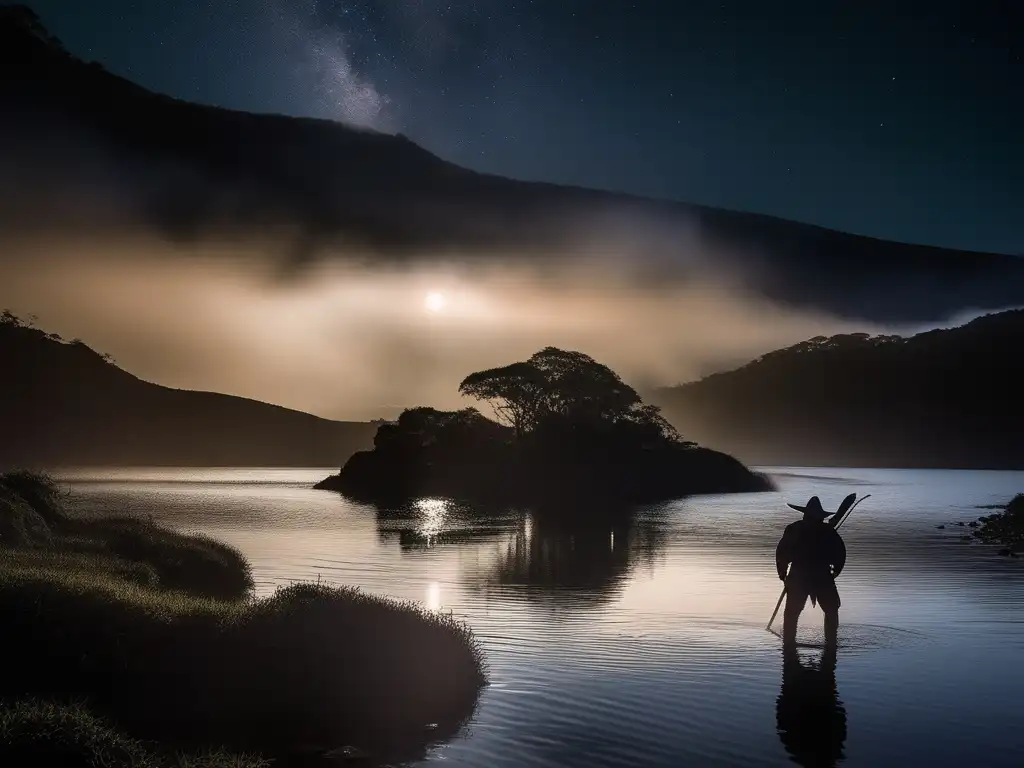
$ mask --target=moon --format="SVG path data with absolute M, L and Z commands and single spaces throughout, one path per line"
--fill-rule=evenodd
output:
M 428 311 L 436 313 L 442 311 L 446 305 L 447 301 L 443 294 L 436 292 L 432 292 L 427 294 L 424 300 L 425 307 Z

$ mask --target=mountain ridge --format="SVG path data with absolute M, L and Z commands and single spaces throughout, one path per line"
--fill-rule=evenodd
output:
M 629 234 L 642 230 L 665 232 L 670 259 L 653 259 L 648 280 L 658 284 L 668 275 L 684 280 L 693 270 L 686 260 L 694 244 L 712 249 L 715 263 L 742 277 L 743 286 L 781 304 L 868 322 L 941 322 L 966 309 L 996 310 L 1024 304 L 1024 260 L 1013 256 L 893 242 L 759 214 L 479 173 L 450 163 L 404 137 L 363 130 L 320 119 L 251 113 L 192 103 L 153 92 L 69 54 L 43 31 L 33 31 L 9 13 L 0 20 L 0 132 L 12 191 L 6 227 L 91 230 L 114 224 L 90 208 L 74 221 L 74 205 L 55 218 L 52 201 L 75 190 L 84 198 L 112 188 L 118 214 L 135 216 L 172 240 L 188 242 L 207 236 L 288 236 L 287 266 L 298 269 L 334 247 L 371 249 L 373 259 L 403 261 L 449 252 L 472 260 L 510 251 L 542 267 L 552 255 L 578 244 L 579 235 L 612 225 Z M 632 261 L 640 263 L 648 245 L 633 243 Z

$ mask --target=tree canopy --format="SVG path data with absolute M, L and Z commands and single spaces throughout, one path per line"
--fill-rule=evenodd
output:
M 649 438 L 678 441 L 679 437 L 675 430 L 661 415 L 658 407 L 644 404 L 638 393 L 607 366 L 580 352 L 548 347 L 532 355 L 527 361 L 472 373 L 463 380 L 459 388 L 461 394 L 489 403 L 499 420 L 514 428 L 518 438 L 556 420 L 579 425 L 610 425 L 629 426 L 646 430 Z
M 499 419 L 515 429 L 518 437 L 534 428 L 550 401 L 550 382 L 541 369 L 529 362 L 518 362 L 503 367 L 490 369 L 469 374 L 459 386 L 460 393 L 489 403 Z

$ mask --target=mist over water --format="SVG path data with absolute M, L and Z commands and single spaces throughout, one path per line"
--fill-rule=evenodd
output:
M 527 194 L 512 181 L 494 191 L 479 178 L 436 205 L 422 189 L 396 202 L 405 174 L 422 187 L 425 179 L 447 178 L 453 169 L 406 141 L 322 123 L 233 115 L 271 156 L 250 149 L 233 154 L 230 130 L 190 149 L 148 153 L 91 139 L 89 130 L 73 128 L 39 140 L 22 130 L 11 133 L 0 180 L 0 307 L 37 317 L 40 326 L 112 354 L 120 366 L 146 380 L 171 386 L 236 394 L 343 420 L 388 417 L 409 406 L 461 407 L 456 385 L 470 372 L 525 358 L 547 345 L 582 351 L 607 364 L 640 390 L 693 380 L 811 337 L 849 332 L 890 333 L 923 328 L 862 319 L 892 316 L 893 295 L 911 316 L 933 316 L 939 306 L 963 306 L 956 291 L 940 281 L 921 291 L 898 269 L 869 291 L 860 272 L 856 292 L 837 279 L 797 291 L 808 280 L 799 258 L 708 235 L 695 215 L 627 201 L 595 203 L 588 193 L 566 199 L 541 187 Z M 369 146 L 380 168 L 351 180 L 342 171 Z M 353 90 L 353 109 L 373 109 L 374 100 L 356 80 L 336 87 Z M 444 298 L 438 311 L 424 305 L 432 293 Z M 206 154 L 229 156 L 227 172 Z M 478 243 L 440 246 L 448 238 Z M 485 199 L 475 209 L 475 183 Z M 387 238 L 409 236 L 400 247 Z
M 980 506 L 1006 503 L 1024 484 L 1024 473 L 779 468 L 771 471 L 781 492 L 696 498 L 640 509 L 632 521 L 604 526 L 553 526 L 524 512 L 470 510 L 433 499 L 398 511 L 353 504 L 333 494 L 308 490 L 328 470 L 67 470 L 74 508 L 82 512 L 151 514 L 172 527 L 206 532 L 239 547 L 252 560 L 261 593 L 295 580 L 323 579 L 448 610 L 471 625 L 486 651 L 492 682 L 462 737 L 434 749 L 426 761 L 462 766 L 815 765 L 1019 766 L 1024 759 L 1013 702 L 1024 681 L 1017 659 L 1024 650 L 1024 574 L 1017 561 L 996 557 L 991 549 L 960 540 L 963 529 L 950 524 L 987 514 Z M 838 583 L 843 603 L 834 684 L 817 672 L 821 651 L 801 650 L 805 673 L 788 669 L 784 687 L 781 642 L 763 629 L 780 591 L 772 554 L 783 527 L 795 517 L 784 505 L 817 494 L 830 510 L 850 491 L 870 495 L 842 529 L 850 557 Z M 809 607 L 802 617 L 800 639 L 813 644 L 821 639 L 821 612 Z
M 525 358 L 547 345 L 578 349 L 611 366 L 636 386 L 656 386 L 689 380 L 817 334 L 865 330 L 865 325 L 778 306 L 716 273 L 699 252 L 692 255 L 694 276 L 665 281 L 653 288 L 623 244 L 553 256 L 543 268 L 518 261 L 513 254 L 469 259 L 443 253 L 404 265 L 373 264 L 373 253 L 335 252 L 285 278 L 279 272 L 280 247 L 272 242 L 174 244 L 144 234 L 77 241 L 48 236 L 9 242 L 0 263 L 0 304 L 22 315 L 37 314 L 39 326 L 112 354 L 120 366 L 144 379 L 171 386 L 237 394 L 336 418 L 368 419 L 392 415 L 398 408 L 421 404 L 461 408 L 456 386 L 467 373 Z M 433 292 L 443 297 L 443 308 L 433 312 L 424 301 Z

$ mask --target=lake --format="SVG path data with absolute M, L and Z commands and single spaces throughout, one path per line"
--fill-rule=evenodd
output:
M 787 766 L 1024 766 L 1024 663 L 1024 561 L 997 557 L 992 549 L 960 538 L 970 529 L 958 527 L 1024 490 L 1024 473 L 771 468 L 782 492 L 693 498 L 640 510 L 631 524 L 577 528 L 547 526 L 516 510 L 478 515 L 439 500 L 424 500 L 409 510 L 376 510 L 309 487 L 332 470 L 96 470 L 64 472 L 76 509 L 148 515 L 172 527 L 205 532 L 239 547 L 251 559 L 260 592 L 297 580 L 320 579 L 451 611 L 471 625 L 486 651 L 492 681 L 464 734 L 431 750 L 425 761 L 457 766 Z M 801 666 L 783 669 L 780 639 L 764 629 L 781 589 L 774 567 L 774 547 L 785 525 L 799 516 L 784 505 L 818 494 L 829 511 L 848 493 L 871 494 L 842 528 L 850 557 L 838 582 L 842 599 L 840 646 L 833 672 L 820 669 L 821 650 L 801 649 Z M 820 641 L 822 614 L 807 604 L 799 638 L 811 645 Z

